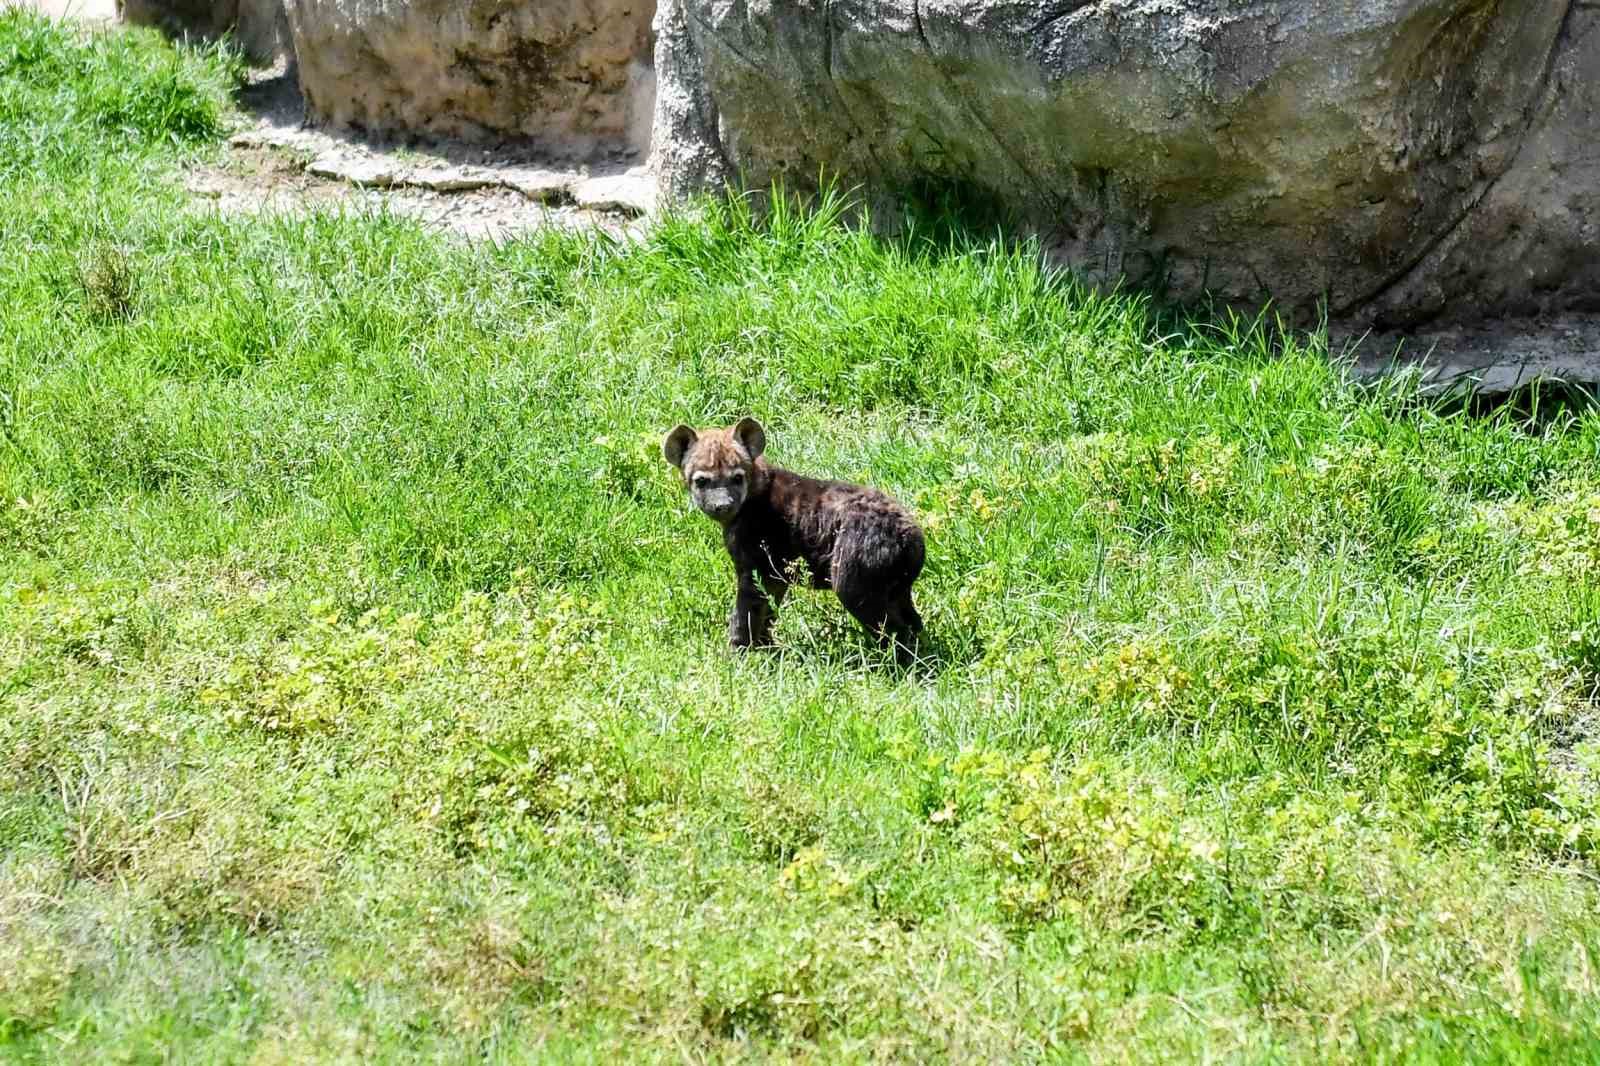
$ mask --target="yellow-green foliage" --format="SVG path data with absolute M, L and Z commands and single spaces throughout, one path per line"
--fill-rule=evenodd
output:
M 1058 771 L 1047 748 L 1018 759 L 993 752 L 960 756 L 948 767 L 959 793 L 964 777 L 974 776 L 981 782 L 978 809 L 961 827 L 997 875 L 1000 905 L 1013 920 L 1030 923 L 1069 917 L 1119 928 L 1159 927 L 1193 922 L 1204 907 L 1206 883 L 1214 877 L 1220 846 L 1203 828 L 1185 822 L 1180 801 L 1157 785 L 1095 761 L 1082 761 Z
M 48 886 L 31 884 L 24 870 L 0 870 L 0 946 L 0 1040 L 47 1027 L 54 1021 L 59 1004 L 66 998 L 77 963 L 74 948 L 37 912 L 42 909 L 20 897 L 29 887 L 37 891 Z
M 483 700 L 517 691 L 555 692 L 586 665 L 605 622 L 594 604 L 584 605 L 568 594 L 534 599 L 515 594 L 496 598 L 469 594 L 455 607 L 426 621 L 417 613 L 375 608 L 347 623 L 329 603 L 313 604 L 304 623 L 289 640 L 272 644 L 226 664 L 200 693 L 202 703 L 215 707 L 223 720 L 273 731 L 300 731 L 337 728 L 350 719 L 381 712 L 412 690 L 445 686 Z
M 1588 488 L 1569 488 L 1548 498 L 1515 500 L 1479 505 L 1475 510 L 1473 532 L 1498 542 L 1514 561 L 1520 574 L 1542 578 L 1591 581 L 1600 569 L 1600 495 Z
M 1125 524 L 1136 529 L 1183 529 L 1197 522 L 1210 522 L 1231 513 L 1241 487 L 1240 446 L 1209 434 L 1183 438 L 1141 439 L 1117 432 L 1092 439 L 1076 458 L 1083 464 L 1083 474 L 1098 505 L 1113 524 Z
M 1166 641 L 1137 638 L 1131 642 L 1090 658 L 1079 671 L 1074 663 L 1069 669 L 1094 704 L 1105 709 L 1116 708 L 1138 715 L 1158 718 L 1179 712 L 1180 703 L 1187 703 L 1194 678 L 1178 665 L 1174 648 Z

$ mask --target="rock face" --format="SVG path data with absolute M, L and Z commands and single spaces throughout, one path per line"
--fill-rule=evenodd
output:
M 1334 315 L 1402 326 L 1439 316 L 1600 308 L 1600 8 L 1578 0 L 663 0 L 658 16 L 657 156 L 665 191 L 678 195 L 740 174 L 753 185 L 777 178 L 804 189 L 824 170 L 878 195 L 930 180 L 1012 209 L 1080 270 L 1155 282 L 1180 298 L 1209 290 L 1244 302 L 1271 299 L 1304 317 L 1324 303 Z
M 648 149 L 655 92 L 651 28 L 652 0 L 290 0 L 287 9 L 301 85 L 310 114 L 332 124 L 372 132 L 492 139 L 513 138 L 559 156 L 587 156 L 603 153 L 643 155 Z

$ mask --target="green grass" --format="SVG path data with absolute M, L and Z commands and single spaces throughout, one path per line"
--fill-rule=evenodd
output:
M 1600 677 L 1600 419 L 1589 411 L 1533 423 L 1446 414 L 1405 387 L 1352 388 L 1314 336 L 1280 341 L 1263 323 L 1160 315 L 1136 295 L 1097 295 L 1040 268 L 1030 250 L 930 229 L 890 243 L 848 228 L 834 205 L 755 221 L 735 204 L 665 221 L 638 245 L 557 233 L 470 247 L 385 216 L 221 220 L 187 204 L 176 174 L 183 158 L 215 151 L 236 69 L 226 54 L 177 51 L 142 32 L 84 38 L 25 14 L 0 13 L 0 864 L 0 1054 L 15 1061 L 814 1060 L 1569 1062 L 1600 1059 L 1595 686 Z M 885 487 L 916 507 L 929 528 L 926 661 L 905 672 L 867 645 L 829 596 L 797 594 L 783 609 L 774 653 L 733 657 L 723 643 L 732 579 L 712 526 L 691 513 L 657 442 L 674 422 L 725 423 L 749 412 L 765 421 L 775 462 Z

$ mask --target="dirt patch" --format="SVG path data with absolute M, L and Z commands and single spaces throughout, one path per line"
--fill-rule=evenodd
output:
M 114 20 L 118 14 L 116 0 L 0 0 L 0 7 L 13 5 L 35 9 L 52 18 L 68 18 L 89 23 L 108 23 Z
M 292 76 L 283 63 L 254 74 L 239 96 L 246 119 L 232 135 L 222 161 L 192 168 L 184 174 L 184 186 L 198 199 L 228 214 L 291 213 L 325 209 L 387 210 L 471 239 L 502 239 L 536 227 L 596 228 L 620 236 L 638 230 L 656 206 L 654 180 L 643 167 L 562 165 L 530 154 L 443 141 L 407 147 L 338 135 L 306 126 L 304 105 Z
M 339 208 L 388 212 L 416 219 L 468 238 L 502 239 L 539 226 L 599 228 L 620 236 L 639 226 L 639 220 L 621 212 L 589 209 L 562 202 L 559 196 L 536 200 L 506 185 L 440 190 L 408 186 L 377 186 L 343 178 L 312 173 L 305 155 L 290 148 L 246 143 L 231 148 L 224 163 L 196 168 L 185 175 L 185 186 L 195 197 L 213 202 L 218 210 L 228 214 L 293 213 Z

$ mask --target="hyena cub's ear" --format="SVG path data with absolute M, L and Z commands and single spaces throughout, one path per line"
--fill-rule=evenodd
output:
M 740 420 L 733 429 L 733 438 L 745 451 L 752 461 L 759 457 L 765 449 L 765 436 L 764 429 L 755 419 L 747 417 Z
M 675 467 L 681 468 L 688 449 L 697 441 L 697 434 L 692 428 L 680 424 L 668 433 L 663 441 L 662 450 L 665 459 Z

